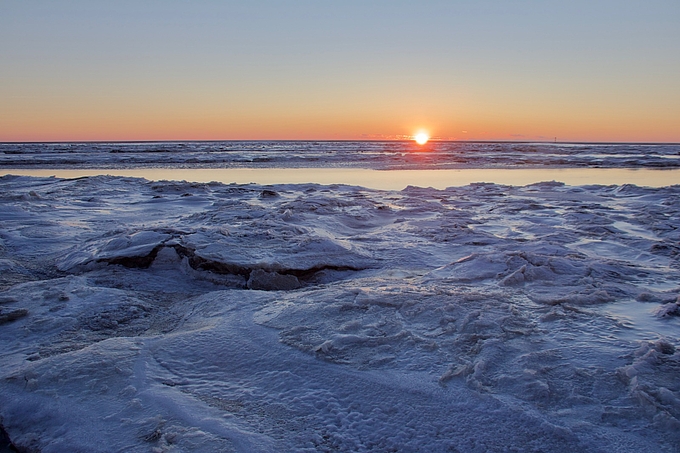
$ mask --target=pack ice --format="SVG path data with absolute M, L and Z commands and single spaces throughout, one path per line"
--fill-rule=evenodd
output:
M 680 444 L 680 253 L 680 186 L 654 189 L 631 186 L 568 186 L 552 182 L 521 187 L 481 184 L 443 190 L 409 187 L 401 191 L 374 191 L 352 186 L 200 184 L 100 176 L 73 180 L 8 176 L 0 178 L 0 432 L 21 452 L 161 452 L 423 452 L 674 452 Z

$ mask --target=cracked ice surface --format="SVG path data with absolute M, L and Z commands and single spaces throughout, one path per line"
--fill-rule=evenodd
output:
M 591 186 L 575 187 L 548 182 L 522 187 L 482 184 L 439 190 L 410 187 L 402 191 L 378 191 L 349 186 L 291 185 L 275 186 L 204 184 L 107 177 L 74 179 L 4 177 L 0 179 L 0 370 L 0 422 L 15 445 L 28 451 L 380 451 L 677 451 L 680 428 L 680 286 L 680 187 Z

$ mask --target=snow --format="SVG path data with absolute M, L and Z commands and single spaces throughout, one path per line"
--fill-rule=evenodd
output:
M 71 179 L 7 176 L 0 178 L 0 423 L 14 445 L 27 451 L 228 452 L 405 451 L 548 451 L 639 452 L 678 451 L 680 440 L 680 284 L 680 187 L 570 186 L 550 181 L 521 187 L 486 183 L 444 189 L 409 187 L 400 191 L 382 191 L 347 185 L 283 184 L 271 186 L 161 181 L 105 176 Z

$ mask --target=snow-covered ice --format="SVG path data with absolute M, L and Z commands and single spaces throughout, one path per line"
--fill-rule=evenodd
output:
M 27 451 L 224 452 L 314 452 L 319 451 L 480 452 L 495 451 L 680 452 L 680 187 L 574 186 L 548 182 L 519 187 L 480 183 L 443 190 L 409 187 L 401 191 L 381 191 L 343 185 L 296 184 L 269 186 L 159 181 L 104 176 L 75 179 L 0 177 L 0 423 L 15 446 Z

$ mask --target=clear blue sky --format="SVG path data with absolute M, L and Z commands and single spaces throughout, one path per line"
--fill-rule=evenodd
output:
M 545 139 L 623 141 L 680 141 L 680 0 L 614 1 L 322 1 L 64 1 L 1 0 L 0 9 L 0 140 L 320 138 L 387 138 L 413 134 L 421 128 L 438 137 L 462 139 Z

